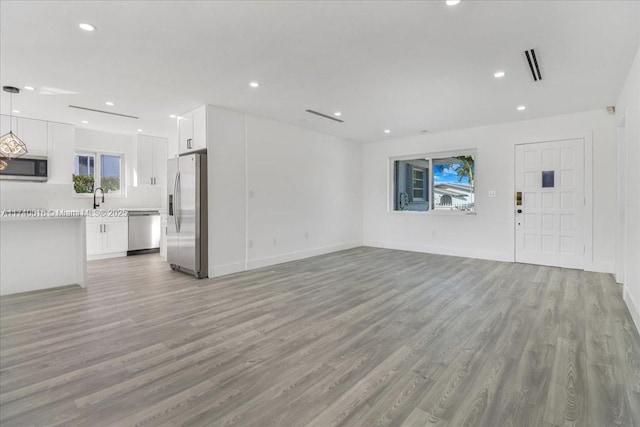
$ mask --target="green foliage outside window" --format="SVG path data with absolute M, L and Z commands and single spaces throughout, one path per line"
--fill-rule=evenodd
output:
M 107 193 L 118 192 L 120 189 L 120 178 L 118 177 L 103 177 L 101 181 L 101 185 L 104 192 Z
M 73 177 L 74 189 L 76 193 L 93 193 L 94 189 L 94 177 L 89 175 L 75 175 L 74 173 Z

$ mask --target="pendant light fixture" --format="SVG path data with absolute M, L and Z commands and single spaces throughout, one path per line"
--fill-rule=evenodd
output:
M 4 91 L 10 94 L 10 131 L 0 137 L 0 170 L 6 168 L 7 164 L 5 159 L 11 159 L 19 157 L 27 153 L 28 152 L 26 144 L 12 132 L 12 114 L 13 110 L 12 105 L 12 95 L 20 92 L 18 88 L 10 86 L 3 86 Z

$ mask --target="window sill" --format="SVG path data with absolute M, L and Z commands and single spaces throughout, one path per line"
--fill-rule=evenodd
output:
M 72 198 L 77 198 L 81 199 L 88 198 L 93 198 L 94 194 L 92 193 L 81 193 L 79 194 L 74 192 L 72 196 Z M 120 194 L 111 194 L 107 193 L 104 195 L 105 199 L 120 198 L 126 198 L 126 195 Z M 101 199 L 103 195 L 99 194 L 101 195 L 96 196 L 97 199 Z
M 405 211 L 397 210 L 392 210 L 387 213 L 394 214 L 402 215 L 409 214 L 418 215 L 441 216 L 476 216 L 478 212 L 451 211 L 449 210 L 437 210 L 421 211 L 417 211 L 403 210 Z

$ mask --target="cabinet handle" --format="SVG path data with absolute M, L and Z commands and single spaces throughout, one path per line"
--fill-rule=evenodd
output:
M 150 180 L 150 184 L 153 185 L 153 179 L 151 176 Z
M 108 225 L 104 224 L 104 231 L 106 234 L 107 230 L 107 226 Z
M 104 232 L 103 231 L 103 224 L 100 224 L 100 233 Z
M 188 139 L 187 140 L 187 148 L 190 149 L 192 148 L 192 139 L 190 138 Z

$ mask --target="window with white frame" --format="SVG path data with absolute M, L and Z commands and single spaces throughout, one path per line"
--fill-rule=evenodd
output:
M 442 155 L 432 155 L 418 156 L 414 158 L 394 160 L 393 165 L 393 209 L 397 211 L 446 211 L 475 212 L 475 152 L 466 151 Z
M 74 191 L 78 194 L 84 194 L 93 193 L 96 188 L 102 188 L 105 194 L 109 194 L 118 195 L 123 194 L 124 183 L 123 174 L 123 154 L 95 152 L 76 152 L 74 159 L 74 171 L 73 175 Z

